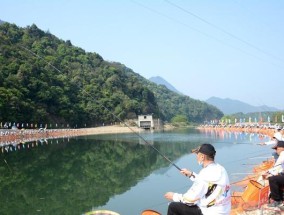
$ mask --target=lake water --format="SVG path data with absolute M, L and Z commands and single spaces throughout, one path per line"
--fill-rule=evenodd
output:
M 144 132 L 139 134 L 142 138 L 133 133 L 128 134 L 96 135 L 62 139 L 42 140 L 12 147 L 1 152 L 0 169 L 0 214 L 52 214 L 81 215 L 93 209 L 106 209 L 118 212 L 122 215 L 139 215 L 144 209 L 152 209 L 166 215 L 168 202 L 163 196 L 167 191 L 171 191 L 183 193 L 192 185 L 191 181 L 179 173 L 178 169 L 174 166 L 149 145 L 150 144 L 162 154 L 179 167 L 199 172 L 201 167 L 196 163 L 196 155 L 189 152 L 204 142 L 213 144 L 217 152 L 216 161 L 226 167 L 231 183 L 240 180 L 252 171 L 253 165 L 257 165 L 271 156 L 272 151 L 271 146 L 260 146 L 256 144 L 267 140 L 267 138 L 260 137 L 256 134 L 220 132 L 203 132 L 193 129 L 181 129 L 164 132 Z

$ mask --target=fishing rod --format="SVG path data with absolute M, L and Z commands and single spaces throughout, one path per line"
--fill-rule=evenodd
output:
M 239 183 L 254 179 L 260 176 L 257 175 L 255 176 L 250 177 L 249 175 L 249 177 L 242 180 L 237 181 L 230 183 L 231 186 Z
M 162 153 L 155 147 L 151 144 L 143 137 L 137 132 L 131 128 L 131 127 L 126 124 L 128 123 L 126 123 L 116 115 L 108 108 L 102 104 L 99 104 L 100 103 L 96 102 L 104 108 L 115 118 L 129 129 L 137 136 L 140 138 L 148 145 L 160 155 L 172 165 L 178 169 L 179 171 L 183 170 L 179 167 L 167 157 Z
M 12 172 L 13 172 L 10 166 L 5 158 L 4 152 L 2 151 L 3 153 L 3 160 L 6 165 L 12 174 Z M 3 150 L 3 148 L 1 149 Z
M 248 159 L 255 158 L 253 157 L 249 156 L 251 157 L 245 156 L 247 157 L 243 157 L 239 159 L 231 160 L 233 161 L 228 161 L 227 164 L 232 163 L 238 162 L 239 161 L 243 161 Z M 256 157 L 264 155 L 267 155 L 269 153 L 264 153 L 266 154 L 262 153 L 260 154 L 256 154 L 258 155 L 254 157 Z M 253 154 L 258 153 L 263 151 L 256 151 L 252 153 L 248 153 L 250 154 Z
M 259 175 L 255 175 L 255 173 L 233 173 L 230 175 L 248 175 L 249 178 L 248 178 L 241 180 L 231 183 L 231 185 L 232 185 L 245 181 L 250 180 L 254 178 L 260 177 Z M 276 167 L 283 164 L 279 164 L 277 165 L 276 165 L 270 168 L 272 168 Z M 270 171 L 268 170 L 265 172 L 267 173 Z M 254 175 L 252 176 L 250 178 L 250 175 Z
M 180 171 L 183 170 L 179 167 L 166 156 L 162 153 L 155 147 L 151 144 L 147 142 L 147 140 L 134 130 L 129 126 L 119 117 L 115 114 L 108 108 L 104 105 L 96 100 L 93 96 L 81 87 L 78 85 L 77 85 L 86 95 L 93 99 L 93 101 L 105 109 L 116 119 L 121 123 L 127 127 L 132 132 L 137 136 L 140 138 L 148 145 L 160 155 L 167 161 L 177 169 Z M 18 45 L 18 46 L 26 51 L 31 54 L 44 61 L 46 64 L 50 66 L 54 69 L 62 74 L 64 73 L 59 69 L 49 62 L 48 63 L 45 59 L 24 46 Z M 193 177 L 195 176 L 193 175 L 192 175 Z M 67 69 L 69 70 L 68 67 Z
M 12 170 L 9 165 L 5 158 L 3 158 L 3 159 L 11 173 L 12 173 Z
M 242 173 L 232 173 L 229 175 L 254 175 L 254 173 L 248 173 L 242 172 L 244 173 L 240 172 Z
M 267 159 L 272 158 L 274 156 L 271 156 L 267 157 L 253 157 L 248 159 L 264 159 L 262 158 Z

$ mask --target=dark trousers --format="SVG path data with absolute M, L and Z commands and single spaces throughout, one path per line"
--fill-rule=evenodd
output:
M 195 205 L 191 206 L 189 206 L 183 203 L 179 202 L 171 202 L 169 206 L 168 205 L 168 210 L 167 215 L 202 215 L 202 213 L 199 207 Z
M 284 176 L 283 174 L 281 175 L 272 176 L 268 178 L 269 182 L 270 190 L 271 194 L 270 194 L 272 199 L 276 201 L 282 201 L 283 199 L 283 191 L 282 189 L 284 185 Z

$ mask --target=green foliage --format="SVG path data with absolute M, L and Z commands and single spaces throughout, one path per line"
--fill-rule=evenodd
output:
M 187 117 L 184 115 L 178 115 L 174 117 L 171 119 L 172 124 L 173 123 L 188 123 Z
M 221 117 L 222 113 L 214 107 L 186 96 L 181 96 L 165 88 L 151 83 L 122 64 L 104 61 L 102 57 L 95 53 L 87 53 L 83 49 L 73 46 L 70 41 L 62 41 L 51 34 L 38 29 L 36 25 L 20 28 L 5 22 L 0 28 L 0 121 L 59 123 L 68 123 L 71 127 L 76 125 L 79 127 L 84 125 L 93 126 L 102 123 L 110 123 L 118 120 L 112 115 L 114 114 L 123 120 L 136 117 L 141 114 L 150 114 L 168 121 L 176 115 L 185 115 L 192 122 L 200 122 Z
M 186 116 L 184 115 L 178 115 L 174 116 L 171 120 L 172 125 L 173 125 L 177 127 L 183 126 L 187 126 L 189 123 Z

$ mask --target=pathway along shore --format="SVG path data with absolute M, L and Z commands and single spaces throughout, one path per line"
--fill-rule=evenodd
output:
M 11 129 L 0 129 L 0 146 L 5 146 L 5 145 L 21 143 L 29 142 L 41 139 L 50 139 L 66 137 L 70 137 L 90 135 L 101 134 L 110 134 L 123 133 L 138 132 L 142 129 L 135 127 L 131 127 L 116 125 L 111 126 L 106 126 L 90 128 L 72 129 L 15 129 L 17 130 Z

